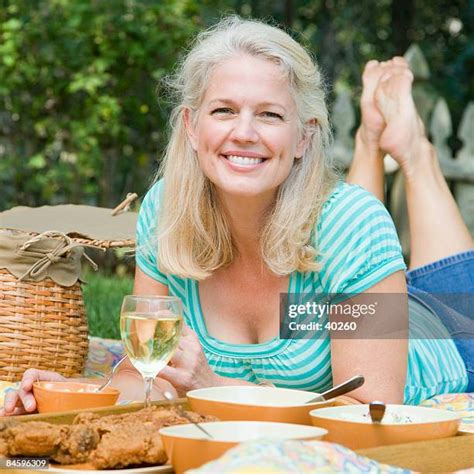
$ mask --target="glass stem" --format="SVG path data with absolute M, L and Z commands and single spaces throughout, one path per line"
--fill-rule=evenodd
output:
M 145 389 L 145 408 L 147 408 L 151 406 L 151 393 L 153 385 L 154 379 L 154 377 L 144 377 Z

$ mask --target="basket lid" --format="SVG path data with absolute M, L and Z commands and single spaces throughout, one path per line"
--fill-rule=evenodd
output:
M 49 277 L 59 285 L 68 287 L 73 285 L 80 278 L 81 268 L 81 259 L 84 257 L 91 261 L 84 252 L 84 245 L 77 243 L 66 235 L 53 232 L 42 234 L 32 237 L 24 233 L 0 229 L 0 269 L 5 269 L 21 281 L 41 281 Z M 94 262 L 90 262 L 95 266 Z
M 91 206 L 66 204 L 68 205 L 43 206 L 35 208 L 19 206 L 0 213 L 0 228 L 21 231 L 28 233 L 41 233 L 54 230 L 75 238 L 82 238 L 96 241 L 129 241 L 134 239 L 137 217 L 137 213 L 128 211 L 112 216 L 112 209 Z

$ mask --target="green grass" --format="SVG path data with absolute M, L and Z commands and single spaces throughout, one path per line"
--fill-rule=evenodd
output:
M 133 283 L 133 278 L 129 276 L 120 277 L 115 275 L 109 276 L 99 273 L 88 273 L 84 276 L 87 283 L 83 285 L 83 293 L 89 327 L 89 335 L 107 338 L 120 339 L 120 331 L 119 324 L 120 312 L 123 296 L 132 293 Z

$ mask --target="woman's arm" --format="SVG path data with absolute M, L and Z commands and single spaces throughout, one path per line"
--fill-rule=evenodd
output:
M 377 297 L 378 307 L 375 315 L 362 316 L 356 319 L 346 318 L 357 322 L 358 326 L 359 338 L 350 339 L 342 338 L 339 332 L 338 337 L 333 333 L 331 339 L 331 350 L 333 377 L 334 386 L 351 377 L 359 374 L 365 376 L 365 384 L 350 395 L 365 403 L 380 399 L 386 403 L 402 403 L 403 399 L 406 376 L 408 352 L 408 339 L 402 335 L 398 338 L 383 339 L 378 335 L 386 328 L 397 326 L 403 332 L 408 328 L 408 307 L 404 304 L 406 292 L 405 276 L 403 271 L 397 271 L 371 287 L 371 288 L 356 298 L 360 301 L 364 299 L 364 295 L 378 293 Z M 368 297 L 373 301 L 374 297 Z
M 168 287 L 160 283 L 156 280 L 146 275 L 137 265 L 135 272 L 133 294 L 138 295 L 147 295 L 166 296 L 169 294 Z

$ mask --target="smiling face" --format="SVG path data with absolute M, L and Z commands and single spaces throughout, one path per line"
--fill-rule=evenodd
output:
M 192 146 L 197 153 L 200 165 L 204 173 L 214 184 L 219 192 L 227 196 L 256 197 L 273 197 L 277 189 L 287 178 L 296 157 L 302 156 L 304 143 L 298 131 L 298 118 L 294 101 L 290 93 L 289 82 L 281 67 L 269 60 L 245 55 L 231 58 L 216 66 L 209 80 L 208 86 L 194 122 L 189 110 L 185 110 L 185 123 Z

